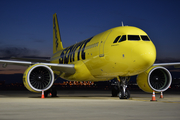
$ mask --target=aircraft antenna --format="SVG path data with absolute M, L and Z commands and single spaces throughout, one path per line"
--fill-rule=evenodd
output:
M 122 26 L 124 26 L 123 21 L 121 22 L 122 24 Z

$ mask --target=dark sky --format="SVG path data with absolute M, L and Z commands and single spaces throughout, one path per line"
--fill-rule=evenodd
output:
M 149 36 L 155 45 L 157 50 L 157 59 L 180 59 L 180 37 L 177 35 L 180 35 L 180 6 L 179 8 L 180 2 L 179 0 L 113 0 L 0 0 L 0 57 L 17 56 L 35 56 L 50 57 L 52 54 L 52 49 L 53 29 L 52 18 L 54 13 L 57 13 L 60 28 L 61 36 L 63 42 L 63 46 L 66 47 L 75 43 L 83 40 L 90 37 L 114 27 L 121 26 L 121 22 L 123 21 L 124 25 L 133 26 L 139 27 L 145 31 Z M 0 71 L 2 68 L 0 66 Z

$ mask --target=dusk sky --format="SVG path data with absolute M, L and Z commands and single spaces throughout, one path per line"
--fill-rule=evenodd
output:
M 180 37 L 177 35 L 180 35 L 180 1 L 178 0 L 109 0 L 0 0 L 0 58 L 4 57 L 15 56 L 31 56 L 50 57 L 52 53 L 53 26 L 52 19 L 54 13 L 57 13 L 63 46 L 66 47 L 114 27 L 121 26 L 121 21 L 126 25 L 131 26 L 135 26 L 145 31 L 149 36 L 155 45 L 157 50 L 157 59 L 180 59 Z

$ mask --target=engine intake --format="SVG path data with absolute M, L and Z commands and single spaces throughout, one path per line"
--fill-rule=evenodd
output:
M 50 67 L 47 66 L 42 64 L 36 64 L 34 65 L 29 67 L 24 73 L 23 78 L 23 82 L 26 88 L 31 91 L 36 92 L 41 92 L 42 90 L 46 91 L 47 90 L 53 85 L 54 81 L 54 74 Z
M 171 74 L 170 73 L 166 68 L 158 66 L 154 66 L 152 67 L 146 71 L 142 73 L 137 76 L 137 83 L 138 85 L 143 91 L 148 92 L 152 92 L 153 90 L 157 92 L 159 92 L 167 90 L 171 84 L 172 80 Z

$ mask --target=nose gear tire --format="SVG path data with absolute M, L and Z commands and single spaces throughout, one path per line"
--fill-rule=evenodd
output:
M 128 89 L 126 89 L 125 94 L 125 96 L 122 88 L 119 93 L 119 99 L 129 99 L 130 97 L 130 93 Z

